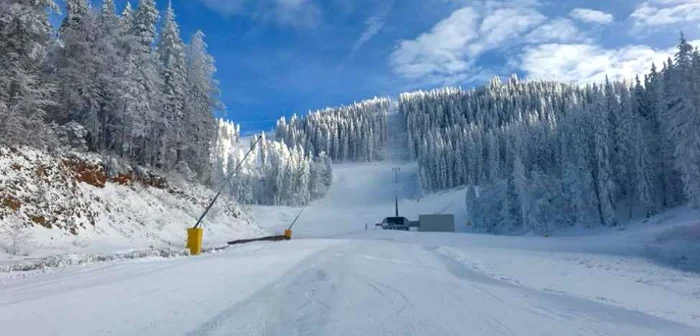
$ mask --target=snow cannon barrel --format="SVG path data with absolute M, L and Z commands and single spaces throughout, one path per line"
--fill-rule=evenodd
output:
M 288 229 L 284 231 L 284 237 L 286 237 L 286 239 L 290 240 L 292 237 L 292 230 Z
M 202 249 L 203 233 L 203 228 L 187 228 L 187 248 L 189 248 L 191 255 L 199 255 Z

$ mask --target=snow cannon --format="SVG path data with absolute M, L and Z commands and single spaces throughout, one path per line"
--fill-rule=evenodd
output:
M 290 229 L 288 229 L 284 231 L 284 237 L 286 237 L 286 239 L 290 240 L 292 237 L 292 230 Z
M 191 228 L 187 229 L 188 238 L 187 239 L 187 248 L 189 248 L 192 255 L 200 255 L 202 247 L 203 230 L 201 226 L 203 219 L 215 203 L 235 174 L 241 167 L 251 153 L 255 148 L 258 142 L 262 140 L 263 136 L 262 135 L 257 137 L 256 141 L 252 143 L 251 147 L 239 163 L 229 174 L 225 181 L 221 186 L 207 207 L 197 221 L 197 223 Z
M 189 248 L 191 255 L 199 255 L 202 249 L 203 233 L 203 228 L 199 227 L 187 228 L 187 248 Z

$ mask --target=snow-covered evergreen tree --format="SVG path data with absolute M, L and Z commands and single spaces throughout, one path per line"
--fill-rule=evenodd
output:
M 220 121 L 217 139 L 214 147 L 222 152 L 214 155 L 212 159 L 215 164 L 215 171 L 213 175 L 219 177 L 212 180 L 217 184 L 222 183 L 224 177 L 231 173 L 236 165 L 241 163 L 241 168 L 235 177 L 229 189 L 229 193 L 242 203 L 251 204 L 280 205 L 290 205 L 299 206 L 324 196 L 332 182 L 332 170 L 330 158 L 323 152 L 316 156 L 297 146 L 289 148 L 284 142 L 266 140 L 264 134 L 248 160 L 241 162 L 245 153 L 238 140 L 238 127 L 230 122 Z
M 700 190 L 698 170 L 700 153 L 696 153 L 700 115 L 694 106 L 700 106 L 700 92 L 696 92 L 700 76 L 700 52 L 696 52 L 683 40 L 674 61 L 669 58 L 660 72 L 654 65 L 648 75 L 631 83 L 607 81 L 601 85 L 575 85 L 543 81 L 493 81 L 487 85 L 471 90 L 448 88 L 401 94 L 398 111 L 406 120 L 409 151 L 419 164 L 419 184 L 425 192 L 468 184 L 468 214 L 477 226 L 496 232 L 512 232 L 513 222 L 527 230 L 545 234 L 558 227 L 603 225 L 612 226 L 631 217 L 646 216 L 693 199 Z M 490 214 L 493 218 L 480 216 L 474 209 Z M 465 178 L 461 180 L 460 160 L 463 164 Z
M 383 148 L 385 141 L 386 114 L 392 101 L 385 98 L 375 98 L 350 105 L 310 112 L 305 118 L 299 118 L 294 114 L 288 123 L 285 118 L 279 118 L 275 131 L 275 139 L 285 142 L 289 147 L 298 146 L 316 153 L 326 152 L 334 161 L 372 161 L 382 159 Z
M 685 39 L 681 33 L 681 42 L 676 53 L 674 66 L 668 70 L 670 90 L 668 117 L 669 117 L 669 133 L 675 146 L 675 164 L 681 175 L 685 194 L 689 201 L 696 207 L 700 207 L 700 137 L 698 133 L 700 129 L 700 112 L 698 108 L 700 104 L 700 85 L 696 84 L 700 82 L 700 57 L 693 58 L 693 48 Z
M 181 157 L 204 181 L 208 177 L 210 167 L 207 163 L 210 156 L 210 145 L 216 134 L 216 122 L 214 118 L 214 112 L 224 107 L 219 99 L 220 91 L 218 87 L 218 82 L 213 78 L 216 71 L 213 58 L 207 51 L 207 46 L 204 40 L 204 32 L 196 31 L 186 52 L 186 90 L 183 119 L 182 142 L 187 145 L 182 149 Z
M 0 120 L 0 143 L 28 144 L 35 145 L 43 143 L 41 135 L 45 130 L 43 119 L 48 107 L 52 105 L 53 86 L 48 81 L 47 77 L 43 71 L 50 41 L 51 28 L 48 18 L 49 12 L 57 9 L 53 0 L 36 0 L 32 1 L 16 0 L 5 0 L 0 3 Z
M 163 100 L 161 95 L 163 84 L 159 68 L 158 60 L 153 48 L 156 40 L 156 26 L 159 16 L 154 0 L 141 0 L 131 20 L 131 25 L 127 34 L 127 38 L 130 43 L 127 75 L 134 86 L 131 90 L 133 95 L 135 104 L 131 110 L 129 128 L 131 129 L 130 140 L 127 146 L 131 157 L 139 162 L 153 166 L 163 167 L 162 140 L 159 136 L 164 128 L 164 121 L 160 113 Z
M 162 90 L 163 106 L 162 117 L 164 121 L 164 127 L 161 131 L 163 160 L 165 168 L 171 168 L 182 159 L 183 133 L 185 129 L 184 118 L 184 106 L 187 92 L 185 54 L 185 49 L 176 20 L 171 1 L 166 11 L 162 30 L 158 42 L 158 57 L 161 63 L 161 73 L 164 85 Z
M 56 51 L 55 62 L 56 71 L 53 76 L 53 80 L 58 90 L 56 100 L 58 104 L 52 114 L 51 119 L 62 124 L 72 121 L 79 122 L 88 132 L 89 144 L 92 149 L 97 149 L 98 144 L 102 137 L 102 121 L 100 116 L 103 100 L 101 82 L 104 60 L 98 48 L 99 35 L 97 15 L 90 9 L 87 0 L 70 0 L 66 2 L 67 14 L 62 23 L 59 32 L 60 43 Z
M 527 190 L 527 178 L 525 174 L 525 169 L 520 156 L 516 156 L 513 172 L 513 183 L 517 200 L 516 208 L 517 208 L 519 217 L 523 227 L 527 231 L 532 231 L 532 229 L 529 225 L 528 220 L 528 211 L 530 206 L 529 193 Z
M 93 139 L 93 145 L 95 149 L 100 151 L 114 148 L 119 138 L 119 128 L 120 114 L 119 107 L 122 102 L 122 89 L 123 63 L 119 51 L 121 39 L 120 32 L 120 23 L 113 0 L 104 0 L 99 14 L 96 31 L 97 37 L 95 52 L 100 57 L 100 63 L 97 72 L 97 85 L 100 91 L 99 114 L 100 134 Z

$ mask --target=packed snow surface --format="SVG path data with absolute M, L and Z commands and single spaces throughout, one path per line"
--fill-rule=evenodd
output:
M 309 205 L 296 224 L 292 241 L 277 243 L 258 243 L 234 247 L 197 257 L 147 258 L 84 265 L 49 271 L 0 273 L 0 325 L 10 334 L 37 335 L 146 335 L 587 335 L 700 335 L 700 275 L 688 271 L 688 265 L 668 263 L 665 246 L 677 236 L 668 232 L 686 232 L 697 225 L 697 213 L 683 208 L 621 230 L 613 229 L 563 232 L 551 237 L 501 237 L 470 232 L 464 222 L 463 190 L 454 190 L 422 198 L 414 184 L 415 165 L 402 165 L 399 188 L 401 214 L 413 219 L 420 213 L 455 213 L 461 234 L 377 231 L 372 225 L 393 214 L 394 173 L 390 164 L 347 164 L 334 167 L 334 183 L 327 197 Z M 270 231 L 283 230 L 299 212 L 299 208 L 253 207 L 252 211 L 259 224 Z

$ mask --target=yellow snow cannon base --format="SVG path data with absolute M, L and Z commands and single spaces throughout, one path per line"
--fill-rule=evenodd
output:
M 284 233 L 284 235 L 287 239 L 291 239 L 292 237 L 292 230 L 285 230 Z
M 187 248 L 189 248 L 191 255 L 199 255 L 202 249 L 203 233 L 203 228 L 187 228 Z

